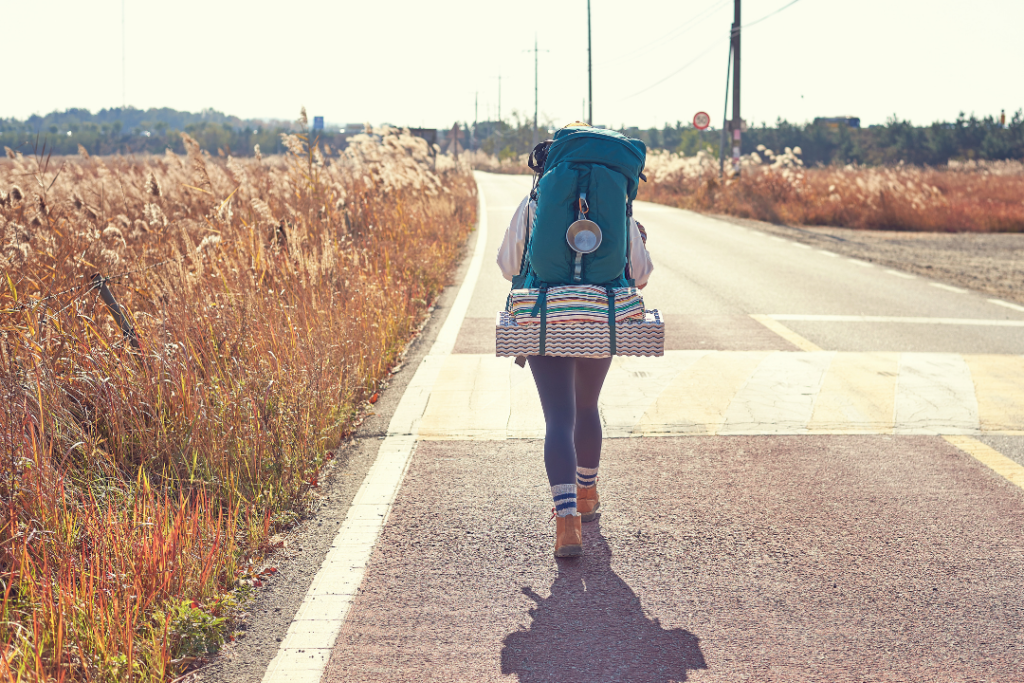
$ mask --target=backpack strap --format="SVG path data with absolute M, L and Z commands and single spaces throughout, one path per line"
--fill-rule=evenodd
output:
M 539 353 L 540 357 L 546 355 L 547 310 L 547 301 L 548 283 L 541 283 L 538 298 L 531 312 L 531 316 L 536 316 L 539 308 L 540 320 Z
M 589 205 L 586 199 L 586 192 L 581 191 L 579 194 L 578 207 L 578 213 L 577 220 L 581 221 L 586 219 L 589 212 Z M 582 275 L 582 253 L 574 249 L 575 255 L 573 277 L 573 282 L 580 282 Z
M 616 301 L 614 288 L 611 286 L 606 286 L 606 292 L 608 299 L 608 321 L 609 329 L 610 355 L 615 356 L 617 351 L 616 344 L 616 309 L 615 305 Z
M 520 272 L 512 279 L 512 289 L 520 289 L 524 288 L 529 268 L 529 255 L 530 243 L 532 236 L 532 225 L 534 216 L 534 212 L 532 202 L 532 198 L 527 207 L 527 220 L 526 237 L 521 257 Z M 531 192 L 531 198 L 535 195 Z

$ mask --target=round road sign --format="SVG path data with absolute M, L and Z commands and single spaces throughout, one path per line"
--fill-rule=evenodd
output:
M 698 112 L 693 119 L 693 124 L 698 130 L 703 130 L 709 127 L 710 123 L 710 116 L 705 112 Z

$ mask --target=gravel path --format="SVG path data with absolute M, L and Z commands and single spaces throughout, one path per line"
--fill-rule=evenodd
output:
M 828 227 L 793 227 L 715 214 L 716 218 L 784 237 L 848 256 L 861 259 L 987 294 L 1024 305 L 1024 233 L 944 233 L 862 230 Z

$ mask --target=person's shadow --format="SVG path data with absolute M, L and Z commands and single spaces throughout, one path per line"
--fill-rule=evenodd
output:
M 632 683 L 663 683 L 687 680 L 687 671 L 707 668 L 697 636 L 680 628 L 664 630 L 657 619 L 647 619 L 636 593 L 610 568 L 611 551 L 597 523 L 584 526 L 585 557 L 572 560 L 559 560 L 559 573 L 546 600 L 528 586 L 521 590 L 537 604 L 529 612 L 533 622 L 528 630 L 518 630 L 505 637 L 501 654 L 502 674 L 516 674 L 520 683 L 600 683 L 604 681 L 628 681 Z

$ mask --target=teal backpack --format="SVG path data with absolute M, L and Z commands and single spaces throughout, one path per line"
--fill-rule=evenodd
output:
M 625 275 L 629 252 L 629 221 L 646 157 L 646 146 L 642 141 L 626 137 L 614 131 L 587 127 L 568 127 L 558 131 L 551 142 L 531 196 L 537 200 L 537 206 L 523 258 L 523 268 L 512 284 L 514 289 L 574 284 L 591 284 L 613 287 L 632 285 Z M 569 226 L 582 217 L 599 225 L 602 238 L 597 249 L 582 256 L 582 269 L 576 273 L 576 253 L 568 244 L 566 234 Z M 531 168 L 540 169 L 533 163 L 538 154 L 536 149 L 531 158 Z

